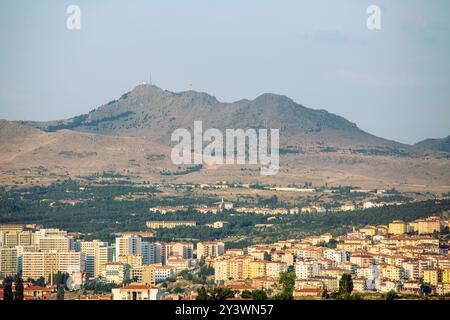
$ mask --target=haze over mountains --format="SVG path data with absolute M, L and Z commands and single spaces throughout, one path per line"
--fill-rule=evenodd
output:
M 379 188 L 394 186 L 406 189 L 432 189 L 441 191 L 450 190 L 450 158 L 445 143 L 425 142 L 412 146 L 379 138 L 363 131 L 346 119 L 323 110 L 313 110 L 298 104 L 287 97 L 273 94 L 264 94 L 253 100 L 242 100 L 231 103 L 222 103 L 209 94 L 192 91 L 177 93 L 165 91 L 155 86 L 144 84 L 87 114 L 64 120 L 47 122 L 0 122 L 0 146 L 4 151 L 0 157 L 0 182 L 7 184 L 14 183 L 42 183 L 69 178 L 84 178 L 107 171 L 123 175 L 134 181 L 214 182 L 218 180 L 282 184 L 312 182 Z M 173 165 L 170 161 L 170 134 L 177 128 L 192 129 L 195 120 L 202 120 L 204 129 L 211 128 L 225 129 L 272 128 L 280 129 L 281 171 L 275 177 L 261 177 L 256 166 L 203 166 L 200 171 L 191 171 Z

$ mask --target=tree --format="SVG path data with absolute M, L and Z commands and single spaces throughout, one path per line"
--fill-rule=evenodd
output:
M 58 272 L 54 278 L 56 278 L 57 292 L 57 300 L 64 300 L 65 290 L 68 277 L 69 279 L 69 275 L 68 273 Z
M 266 252 L 264 252 L 264 260 L 269 261 L 271 261 L 272 257 L 270 256 L 272 255 Z
M 217 287 L 210 291 L 209 295 L 212 301 L 213 300 L 225 300 L 229 298 L 234 298 L 235 296 L 235 292 L 228 288 L 219 288 Z
M 244 290 L 241 294 L 241 297 L 245 299 L 253 298 L 252 297 L 252 292 L 248 290 Z
M 396 292 L 392 290 L 388 292 L 385 297 L 386 300 L 394 300 L 398 298 L 398 296 Z
M 425 297 L 432 293 L 432 289 L 429 285 L 423 284 L 422 284 L 420 288 L 420 291 L 421 295 L 425 296 Z
M 196 300 L 209 300 L 208 298 L 208 294 L 206 288 L 204 287 L 202 287 L 197 290 L 197 296 Z
M 44 277 L 40 277 L 35 280 L 31 278 L 27 278 L 26 281 L 27 282 L 32 283 L 32 284 L 37 286 L 44 287 L 46 286 L 45 279 Z
M 341 278 L 339 282 L 339 294 L 343 295 L 347 294 L 350 295 L 353 290 L 353 283 L 352 278 L 350 274 L 344 274 Z
M 230 298 L 234 298 L 236 293 L 228 288 L 218 287 L 212 289 L 210 288 L 201 287 L 201 288 L 197 290 L 198 294 L 197 296 L 197 300 L 224 300 Z
M 173 290 L 173 292 L 179 294 L 179 293 L 183 293 L 184 291 L 184 289 L 178 286 L 176 286 Z
M 268 298 L 268 296 L 265 290 L 263 289 L 259 289 L 252 291 L 251 297 L 255 300 L 267 300 Z
M 276 299 L 281 300 L 292 300 L 293 298 L 293 292 L 295 284 L 295 277 L 296 277 L 295 273 L 285 272 L 280 274 L 279 284 L 280 284 L 282 289 L 280 293 L 276 296 Z
M 23 300 L 24 298 L 24 288 L 23 281 L 21 277 L 17 276 L 15 280 L 15 287 L 14 300 Z
M 12 288 L 13 278 L 11 277 L 6 277 L 3 282 L 4 298 L 5 301 L 12 301 L 14 297 L 13 298 L 13 293 Z
M 64 291 L 64 286 L 60 284 L 58 284 L 57 287 L 57 300 L 64 300 L 65 290 Z

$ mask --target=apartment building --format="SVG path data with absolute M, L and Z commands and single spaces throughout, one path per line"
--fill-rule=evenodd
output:
M 128 235 L 124 236 L 118 237 L 115 240 L 116 245 L 115 249 L 116 249 L 115 255 L 117 260 L 121 255 L 140 254 L 142 254 L 142 239 L 140 236 L 134 235 Z
M 450 268 L 446 268 L 448 269 L 444 269 L 442 273 L 442 282 L 445 283 L 449 284 L 450 282 Z
M 85 266 L 84 263 L 85 259 L 84 254 L 80 252 L 70 251 L 61 252 L 55 251 L 47 251 L 49 252 L 39 251 L 35 252 L 31 251 L 32 252 L 24 252 L 22 259 L 22 274 L 23 278 L 31 278 L 36 279 L 40 277 L 47 278 L 50 274 L 59 272 L 66 272 L 68 273 L 84 271 Z
M 64 236 L 46 236 L 39 239 L 38 246 L 41 251 L 46 251 L 44 252 L 53 251 L 68 251 L 72 249 L 73 249 L 73 239 L 72 237 Z
M 442 270 L 435 268 L 431 269 L 427 269 L 423 270 L 423 282 L 437 287 L 438 283 L 442 282 Z
M 388 233 L 394 235 L 402 235 L 408 232 L 407 228 L 408 224 L 405 222 L 400 220 L 396 220 L 388 224 Z
M 13 247 L 21 245 L 25 246 L 26 245 L 31 245 L 32 243 L 32 232 L 30 231 L 18 231 L 13 228 L 9 229 L 5 228 L 4 231 L 0 231 L 0 247 Z
M 196 221 L 149 221 L 145 223 L 149 229 L 169 228 L 170 229 L 182 226 L 189 227 L 195 227 L 196 225 Z
M 267 261 L 265 261 L 265 276 L 268 276 L 277 279 L 280 277 L 280 274 L 287 271 L 287 264 L 283 262 Z
M 130 267 L 128 264 L 116 262 L 109 262 L 105 264 L 104 278 L 105 276 L 106 281 L 113 283 L 120 284 L 129 279 L 130 279 Z
M 382 264 L 380 265 L 381 277 L 384 279 L 392 280 L 393 281 L 399 281 L 402 277 L 402 270 L 400 267 L 393 265 L 386 264 Z
M 200 259 L 210 257 L 216 257 L 224 254 L 224 243 L 219 241 L 215 241 L 211 242 L 199 242 L 197 245 L 197 258 Z
M 297 262 L 296 262 L 294 267 L 295 267 L 296 278 L 299 279 L 307 279 L 319 276 L 319 264 L 317 261 L 313 260 L 301 260 Z
M 117 260 L 120 263 L 127 264 L 133 269 L 137 269 L 142 267 L 143 263 L 142 264 L 143 258 L 142 260 L 142 255 L 136 254 L 130 254 L 126 255 L 120 255 Z
M 426 219 L 417 221 L 417 232 L 422 235 L 425 234 L 432 234 L 436 232 L 440 232 L 442 230 L 442 226 L 441 221 L 438 217 L 431 217 Z
M 142 264 L 145 265 L 153 264 L 157 263 L 161 263 L 161 249 L 159 245 L 155 243 L 151 243 L 146 241 L 141 241 L 141 246 Z
M 110 248 L 107 242 L 103 242 L 98 240 L 94 240 L 92 241 L 84 241 L 79 243 L 79 251 L 83 253 L 85 257 L 85 271 L 87 276 L 91 278 L 97 278 L 103 274 L 104 268 L 106 263 L 112 261 L 112 253 Z
M 17 250 L 16 248 L 4 247 L 0 247 L 0 277 L 15 276 L 18 272 L 18 261 Z
M 189 269 L 193 267 L 193 260 L 191 259 L 187 259 L 172 257 L 171 257 L 167 259 L 166 264 L 167 266 L 175 268 L 177 272 Z

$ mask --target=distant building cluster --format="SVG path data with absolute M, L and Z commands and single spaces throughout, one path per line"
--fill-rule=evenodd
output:
M 244 287 L 248 290 L 264 289 L 277 290 L 280 273 L 292 269 L 296 276 L 294 296 L 298 298 L 303 297 L 320 297 L 325 292 L 331 293 L 339 291 L 339 281 L 344 274 L 351 275 L 355 292 L 364 293 L 377 292 L 386 293 L 390 291 L 406 294 L 418 295 L 422 286 L 427 285 L 433 293 L 440 295 L 450 294 L 450 257 L 447 244 L 440 243 L 439 239 L 431 235 L 449 226 L 449 221 L 436 217 L 431 217 L 410 222 L 393 221 L 387 225 L 366 226 L 335 239 L 331 234 L 309 237 L 299 240 L 280 241 L 272 244 L 255 245 L 242 249 L 234 249 L 226 250 L 224 256 L 207 258 L 207 263 L 214 267 L 216 283 L 232 288 Z M 331 241 L 335 246 L 330 246 Z
M 179 213 L 188 212 L 190 209 L 199 213 L 206 214 L 216 214 L 224 211 L 225 210 L 232 210 L 237 213 L 248 214 L 271 215 L 306 214 L 336 213 L 353 211 L 358 210 L 364 210 L 378 207 L 393 206 L 398 206 L 404 204 L 404 202 L 381 202 L 367 201 L 359 203 L 349 202 L 345 202 L 336 207 L 326 208 L 320 205 L 306 205 L 302 207 L 277 207 L 277 208 L 257 206 L 236 206 L 230 202 L 225 202 L 222 198 L 222 201 L 213 205 L 199 205 L 191 208 L 187 206 L 157 206 L 149 208 L 149 212 L 165 215 L 169 213 Z
M 365 226 L 336 238 L 329 233 L 267 244 L 258 244 L 239 249 L 226 249 L 223 241 L 189 242 L 182 241 L 168 242 L 149 242 L 144 239 L 152 233 L 144 232 L 126 232 L 118 234 L 113 244 L 97 240 L 88 241 L 81 239 L 79 234 L 35 225 L 0 225 L 0 278 L 20 274 L 24 280 L 26 299 L 48 299 L 53 283 L 53 275 L 59 272 L 68 274 L 67 287 L 72 290 L 80 289 L 87 281 L 94 280 L 117 285 L 109 296 L 79 296 L 81 300 L 103 299 L 126 300 L 152 300 L 167 299 L 170 295 L 159 283 L 177 279 L 184 270 L 195 274 L 200 262 L 213 270 L 212 280 L 219 286 L 225 286 L 237 292 L 265 289 L 271 291 L 278 291 L 280 275 L 286 272 L 294 272 L 296 277 L 294 297 L 320 297 L 326 292 L 335 292 L 339 290 L 339 281 L 345 273 L 351 276 L 353 283 L 353 291 L 362 293 L 394 291 L 400 293 L 417 295 L 424 284 L 434 293 L 440 295 L 450 294 L 450 259 L 448 243 L 442 243 L 436 235 L 449 225 L 449 221 L 436 216 L 408 222 L 396 220 L 386 225 Z M 179 226 L 178 222 L 156 221 L 150 226 L 155 228 Z M 40 287 L 29 282 L 41 278 L 45 286 Z
M 52 286 L 53 276 L 59 272 L 69 274 L 68 288 L 74 290 L 78 289 L 88 281 L 96 279 L 105 283 L 113 283 L 118 285 L 129 284 L 113 290 L 112 298 L 120 300 L 127 299 L 161 299 L 164 295 L 164 290 L 155 287 L 156 283 L 176 278 L 181 271 L 193 269 L 197 264 L 197 259 L 221 256 L 224 252 L 224 243 L 219 241 L 213 242 L 198 242 L 195 251 L 193 242 L 148 242 L 142 237 L 151 234 L 140 232 L 126 232 L 118 235 L 113 244 L 97 240 L 87 241 L 79 239 L 79 234 L 75 234 L 59 229 L 50 229 L 35 225 L 0 225 L 0 279 L 9 276 L 21 275 L 24 281 L 42 279 L 47 285 Z M 29 286 L 27 281 L 26 288 L 35 289 L 36 299 L 49 298 L 48 289 L 44 287 Z M 93 297 L 80 297 L 86 300 Z

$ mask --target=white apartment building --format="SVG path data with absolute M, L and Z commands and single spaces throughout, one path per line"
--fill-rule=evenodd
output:
M 371 266 L 364 268 L 358 268 L 356 272 L 358 278 L 363 278 L 366 280 L 365 283 L 366 290 L 376 290 L 377 287 L 381 277 L 381 272 L 378 266 L 376 265 L 371 265 Z
M 274 279 L 278 279 L 280 276 L 280 274 L 287 271 L 287 264 L 282 262 L 266 261 L 265 264 L 266 272 L 266 276 L 276 278 Z
M 154 269 L 155 281 L 158 282 L 164 281 L 170 278 L 174 278 L 176 275 L 176 269 L 175 267 L 167 266 L 162 266 L 156 265 L 158 266 L 154 266 Z
M 50 237 L 57 237 L 55 238 L 63 237 L 67 237 L 67 231 L 53 228 L 43 228 L 34 232 L 32 236 L 32 243 L 38 245 L 40 244 L 40 240 L 43 238 Z
M 405 279 L 411 280 L 415 280 L 420 278 L 420 268 L 419 263 L 416 259 L 411 261 L 406 261 L 401 264 L 402 270 L 402 278 Z
M 47 278 L 50 274 L 59 272 L 66 272 L 68 273 L 84 271 L 84 260 L 85 262 L 84 254 L 80 252 L 70 251 L 63 252 L 53 251 L 45 252 L 40 251 L 36 252 L 24 252 L 22 260 L 22 274 L 23 278 L 31 278 L 36 279 L 40 277 Z
M 130 269 L 128 264 L 116 262 L 110 262 L 105 265 L 104 273 L 103 276 L 105 277 L 106 281 L 113 283 L 120 284 L 126 280 L 130 279 Z
M 319 270 L 320 270 L 318 261 L 312 260 L 302 260 L 295 263 L 295 268 L 296 278 L 299 279 L 308 279 L 314 277 L 319 276 Z
M 73 249 L 73 239 L 72 237 L 60 236 L 48 236 L 50 237 L 46 237 L 40 238 L 38 246 L 41 251 L 46 251 L 44 252 L 53 251 L 68 251 L 72 249 Z
M 323 251 L 323 256 L 327 259 L 334 261 L 338 264 L 345 262 L 346 262 L 349 260 L 349 256 L 347 252 L 343 250 L 332 249 L 328 249 Z

